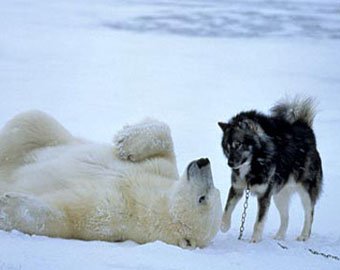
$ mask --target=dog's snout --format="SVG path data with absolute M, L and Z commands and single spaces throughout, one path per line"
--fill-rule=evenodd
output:
M 234 161 L 230 160 L 228 160 L 228 166 L 230 167 L 234 167 Z
M 199 168 L 200 169 L 203 167 L 208 165 L 209 163 L 210 165 L 210 162 L 208 158 L 202 158 L 198 160 L 197 161 L 197 165 Z

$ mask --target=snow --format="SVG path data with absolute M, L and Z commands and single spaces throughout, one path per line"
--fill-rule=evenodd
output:
M 312 238 L 305 243 L 294 241 L 303 225 L 302 209 L 297 198 L 293 198 L 287 240 L 279 242 L 289 249 L 283 249 L 272 238 L 279 226 L 279 216 L 273 204 L 265 227 L 263 241 L 258 244 L 249 243 L 256 212 L 256 199 L 251 197 L 243 241 L 237 241 L 242 203 L 235 210 L 230 231 L 225 234 L 220 233 L 206 249 L 185 250 L 159 242 L 139 245 L 129 241 L 121 243 L 89 242 L 30 236 L 17 232 L 0 232 L 0 269 L 239 269 L 339 269 L 340 261 L 310 254 L 309 248 L 340 257 L 340 216 L 337 209 L 340 199 L 339 169 L 340 95 L 340 35 L 340 0 L 243 1 L 173 0 L 83 0 L 35 1 L 14 0 L 1 2 L 0 15 L 0 125 L 17 113 L 29 109 L 40 109 L 54 116 L 75 135 L 97 141 L 112 141 L 113 136 L 123 125 L 150 117 L 165 121 L 171 127 L 180 171 L 192 160 L 201 157 L 209 157 L 212 163 L 215 186 L 220 189 L 224 204 L 230 184 L 230 173 L 220 147 L 221 132 L 216 122 L 228 119 L 241 110 L 256 109 L 265 112 L 280 98 L 297 94 L 317 97 L 319 104 L 314 126 L 324 169 L 324 190 L 316 209 Z

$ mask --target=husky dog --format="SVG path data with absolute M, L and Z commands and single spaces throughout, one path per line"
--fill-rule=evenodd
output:
M 78 139 L 73 136 L 53 118 L 41 112 L 34 111 L 20 114 L 7 123 L 0 133 L 0 229 L 9 231 L 15 229 L 27 233 L 54 237 L 112 241 L 132 240 L 141 243 L 159 240 L 185 248 L 203 247 L 208 245 L 219 229 L 222 211 L 219 191 L 214 187 L 209 160 L 205 158 L 193 161 L 186 168 L 181 178 L 178 173 L 170 130 L 166 124 L 155 120 L 147 120 L 137 124 L 127 126 L 117 133 L 113 143 L 100 144 Z
M 297 191 L 301 198 L 305 214 L 303 230 L 297 240 L 304 241 L 310 237 L 315 205 L 321 191 L 322 183 L 322 171 L 321 160 L 316 147 L 316 141 L 312 126 L 315 113 L 312 99 L 301 100 L 297 99 L 289 101 L 281 101 L 271 109 L 271 115 L 267 116 L 254 110 L 240 113 L 234 117 L 227 123 L 218 123 L 223 132 L 222 145 L 224 153 L 228 160 L 228 165 L 232 168 L 231 184 L 225 208 L 221 226 L 221 231 L 226 232 L 230 228 L 232 212 L 248 186 L 251 192 L 257 196 L 258 204 L 258 211 L 251 241 L 255 243 L 261 240 L 266 216 L 272 196 L 280 214 L 281 224 L 275 239 L 284 239 L 288 227 L 289 209 L 289 203 L 292 193 Z

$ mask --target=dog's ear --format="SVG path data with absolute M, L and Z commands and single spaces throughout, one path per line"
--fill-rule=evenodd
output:
M 240 127 L 243 129 L 248 129 L 254 132 L 260 136 L 264 134 L 264 131 L 260 125 L 254 121 L 250 120 L 251 119 L 247 119 L 240 122 Z
M 224 133 L 227 129 L 231 128 L 230 127 L 230 124 L 221 122 L 218 122 L 219 127 L 221 128 Z

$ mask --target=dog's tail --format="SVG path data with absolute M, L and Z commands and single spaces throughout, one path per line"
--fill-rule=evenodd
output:
M 310 127 L 312 127 L 313 121 L 316 114 L 316 110 L 315 101 L 313 98 L 304 98 L 304 99 L 296 97 L 296 98 L 289 100 L 288 99 L 278 102 L 275 106 L 271 108 L 271 113 L 273 116 L 283 118 L 289 122 L 292 123 L 299 121 L 306 123 Z

